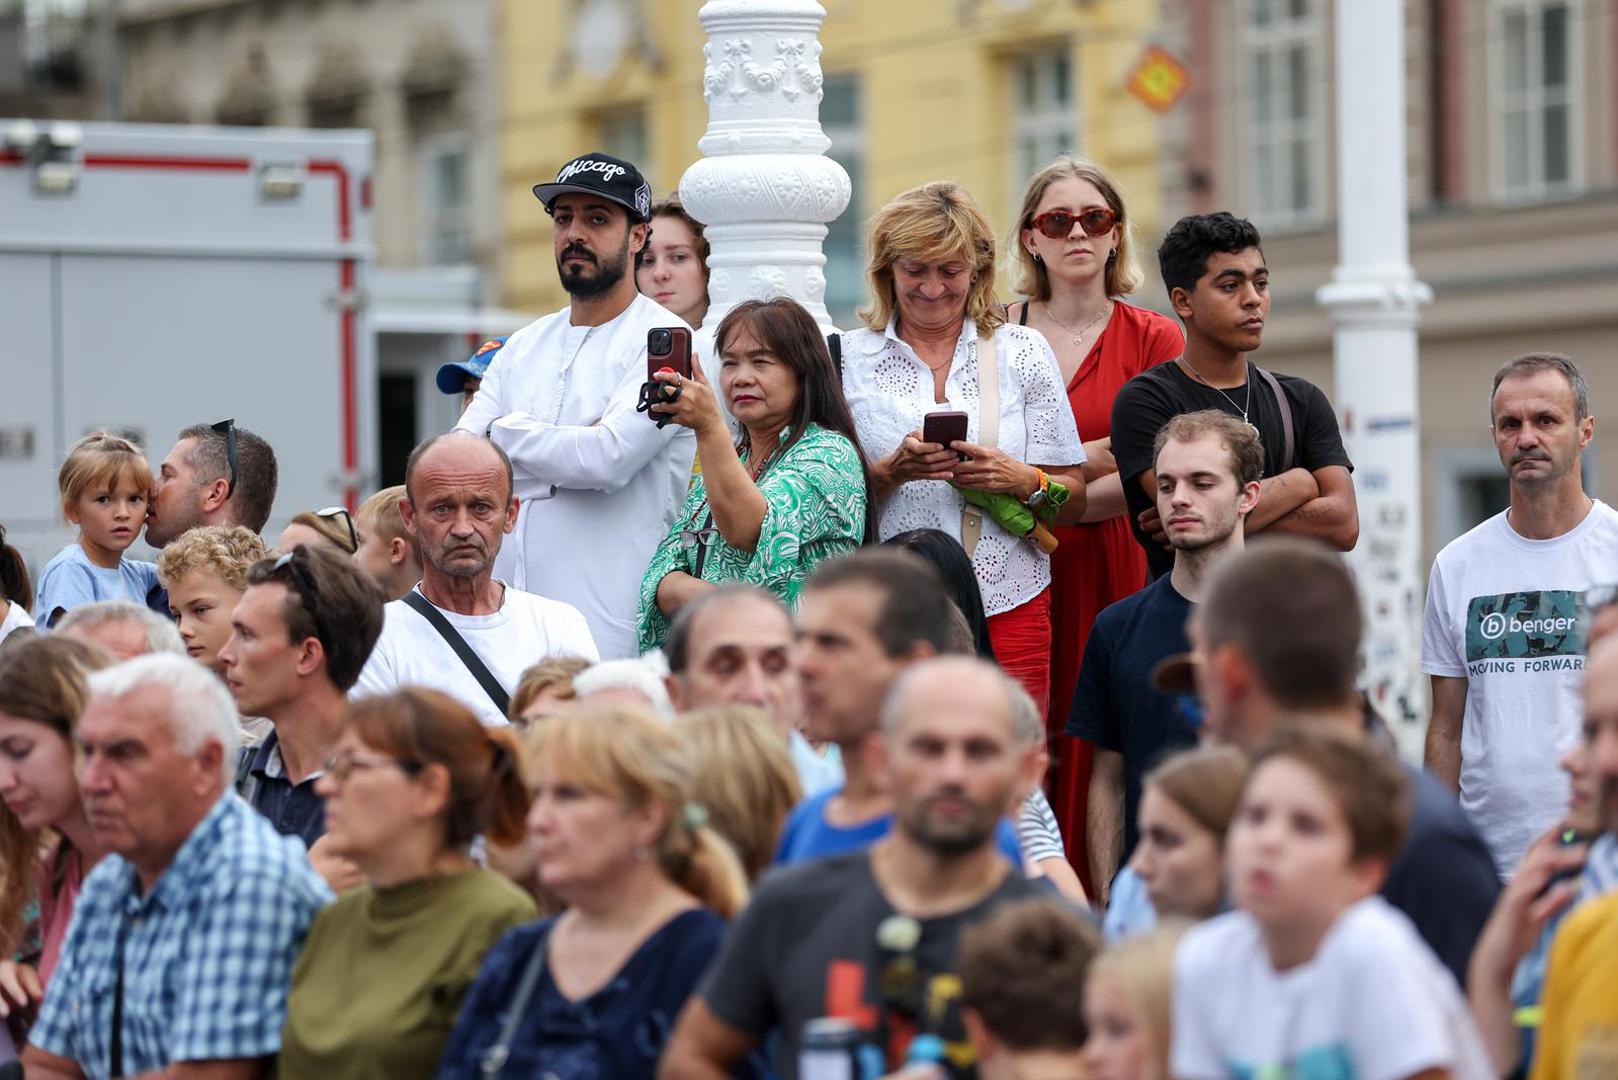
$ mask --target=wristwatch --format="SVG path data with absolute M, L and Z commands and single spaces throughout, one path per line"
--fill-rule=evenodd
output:
M 1041 470 L 1036 469 L 1039 477 L 1039 486 L 1024 502 L 1025 507 L 1031 511 L 1037 512 L 1048 499 L 1050 481 L 1048 476 Z

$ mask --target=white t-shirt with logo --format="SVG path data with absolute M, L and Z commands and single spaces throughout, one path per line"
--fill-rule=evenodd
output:
M 1583 521 L 1570 532 L 1550 540 L 1528 540 L 1512 529 L 1503 511 L 1447 545 L 1437 556 L 1430 575 L 1423 637 L 1422 672 L 1468 680 L 1461 748 L 1460 802 L 1485 838 L 1501 875 L 1510 877 L 1531 841 L 1559 820 L 1567 805 L 1568 784 L 1558 759 L 1579 730 L 1585 646 L 1582 607 L 1583 593 L 1593 585 L 1618 582 L 1618 512 L 1597 500 Z
M 1189 929 L 1175 954 L 1171 1074 L 1181 1080 L 1221 1080 L 1228 1077 L 1289 1077 L 1293 1080 L 1399 1080 L 1432 1068 L 1446 1069 L 1454 1080 L 1495 1080 L 1495 1076 L 1453 976 L 1440 963 L 1405 916 L 1375 895 L 1350 906 L 1330 929 L 1311 961 L 1278 973 L 1271 964 L 1258 922 L 1245 912 L 1230 912 Z
M 469 616 L 438 608 L 509 695 L 514 691 L 524 670 L 546 656 L 569 655 L 595 662 L 600 657 L 584 616 L 571 605 L 506 586 L 500 610 L 491 615 Z M 480 684 L 430 622 L 400 599 L 385 604 L 383 630 L 349 698 L 388 692 L 410 685 L 432 688 L 452 696 L 473 710 L 486 725 L 502 725 L 508 722 Z

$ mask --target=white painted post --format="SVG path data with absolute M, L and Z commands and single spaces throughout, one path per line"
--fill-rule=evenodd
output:
M 826 307 L 823 244 L 828 224 L 847 207 L 852 189 L 844 168 L 824 153 L 830 144 L 818 121 L 823 84 L 818 33 L 826 12 L 816 0 L 708 0 L 697 14 L 706 31 L 704 95 L 709 107 L 709 125 L 698 145 L 704 155 L 686 171 L 678 187 L 687 210 L 706 225 L 705 235 L 710 244 L 710 304 L 703 328 L 710 333 L 736 302 L 785 294 L 802 303 L 825 329 L 832 329 Z
M 1367 683 L 1374 702 L 1392 723 L 1404 749 L 1420 753 L 1427 691 L 1418 671 L 1424 579 L 1421 569 L 1421 470 L 1416 331 L 1420 306 L 1432 297 L 1409 264 L 1407 224 L 1404 8 L 1403 0 L 1335 0 L 1339 262 L 1330 282 L 1317 291 L 1317 302 L 1329 310 L 1333 321 L 1336 394 L 1346 448 L 1353 461 L 1361 525 L 1359 541 L 1351 560 L 1365 603 Z

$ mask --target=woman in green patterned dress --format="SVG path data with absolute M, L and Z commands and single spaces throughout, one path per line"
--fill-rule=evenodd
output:
M 728 312 L 714 336 L 720 359 L 719 388 L 742 433 L 734 443 L 713 388 L 694 357 L 691 379 L 664 371 L 655 377 L 681 388 L 676 402 L 652 406 L 652 412 L 695 431 L 702 470 L 643 579 L 638 621 L 641 651 L 660 646 L 677 611 L 704 591 L 727 582 L 743 581 L 764 587 L 794 608 L 804 582 L 819 561 L 853 550 L 868 538 L 866 465 L 836 370 L 818 326 L 806 310 L 788 298 L 746 301 Z

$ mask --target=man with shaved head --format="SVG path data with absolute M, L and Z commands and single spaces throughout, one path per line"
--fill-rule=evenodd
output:
M 512 532 L 519 514 L 510 459 L 496 443 L 460 431 L 426 439 L 409 455 L 401 514 L 423 560 L 423 580 L 410 594 L 385 606 L 383 632 L 350 696 L 387 692 L 405 685 L 429 686 L 456 697 L 490 725 L 506 723 L 509 696 L 527 666 L 549 655 L 562 654 L 598 659 L 597 648 L 583 615 L 569 604 L 520 591 L 494 577 L 493 567 L 504 537 Z

